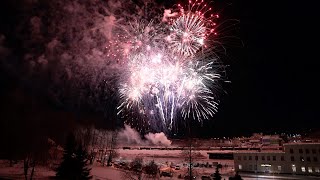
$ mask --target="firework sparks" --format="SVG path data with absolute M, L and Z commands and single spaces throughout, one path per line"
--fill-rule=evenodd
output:
M 203 1 L 199 2 L 195 1 L 193 4 L 190 0 L 189 2 L 189 6 L 186 12 L 183 7 L 179 4 L 178 7 L 181 15 L 177 18 L 172 20 L 172 24 L 170 28 L 171 34 L 167 38 L 167 40 L 170 44 L 172 49 L 176 52 L 185 56 L 192 56 L 200 50 L 200 48 L 205 47 L 205 42 L 208 37 L 212 34 L 216 35 L 214 27 L 217 24 L 213 21 L 220 16 L 212 14 L 210 14 L 212 8 L 207 8 L 207 5 L 203 3 Z
M 172 16 L 167 14 L 166 25 L 170 32 L 163 31 L 164 27 L 155 25 L 151 22 L 138 22 L 130 23 L 129 40 L 133 45 L 131 49 L 126 52 L 127 57 L 126 70 L 123 74 L 123 81 L 121 81 L 119 91 L 121 102 L 118 108 L 118 114 L 134 109 L 140 114 L 151 122 L 162 123 L 162 130 L 171 129 L 174 125 L 176 117 L 180 115 L 183 119 L 190 118 L 196 119 L 199 121 L 212 117 L 217 110 L 218 103 L 215 98 L 215 92 L 211 88 L 216 85 L 220 77 L 214 65 L 217 60 L 217 58 L 206 45 L 206 41 L 214 31 L 213 15 L 211 14 L 207 19 L 206 16 L 211 9 L 207 9 L 205 4 L 196 1 L 195 3 L 189 2 L 189 9 L 186 11 L 178 4 L 180 13 L 172 13 Z M 202 48 L 207 48 L 208 50 L 200 50 Z

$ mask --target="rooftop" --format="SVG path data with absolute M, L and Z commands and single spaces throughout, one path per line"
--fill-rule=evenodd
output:
M 278 154 L 286 153 L 284 151 L 276 150 L 267 150 L 265 151 L 235 151 L 234 153 L 240 154 L 243 153 L 248 153 L 257 154 L 260 153 L 258 154 L 269 153 L 280 153 Z
M 310 142 L 301 142 L 297 143 L 287 143 L 283 144 L 283 146 L 287 146 L 302 145 L 319 145 L 320 147 L 320 143 Z

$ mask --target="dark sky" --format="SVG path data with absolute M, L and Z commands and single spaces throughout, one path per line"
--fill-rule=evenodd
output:
M 236 37 L 241 40 L 235 40 L 223 42 L 227 48 L 227 55 L 220 58 L 228 65 L 227 72 L 231 84 L 225 85 L 227 94 L 222 94 L 221 102 L 219 111 L 212 121 L 205 121 L 203 126 L 195 125 L 193 132 L 201 136 L 208 137 L 213 135 L 218 136 L 247 135 L 253 132 L 269 132 L 296 131 L 319 127 L 319 91 L 318 84 L 320 60 L 318 56 L 319 42 L 317 38 L 319 32 L 317 27 L 319 20 L 317 5 L 310 2 L 298 1 L 262 1 L 258 0 L 246 1 L 217 1 L 218 6 L 223 7 L 220 17 L 224 19 L 235 19 L 240 21 L 235 26 Z M 1 95 L 2 123 L 10 122 L 9 114 L 15 114 L 30 110 L 25 107 L 34 105 L 32 112 L 42 111 L 41 118 L 45 119 L 53 114 L 59 119 L 71 119 L 83 115 L 78 112 L 74 113 L 71 109 L 55 106 L 46 96 L 32 90 L 20 80 L 19 74 L 15 74 L 1 63 L 1 82 L 0 91 Z M 16 10 L 2 6 L 1 22 L 6 28 L 8 23 L 14 21 L 16 17 L 10 17 Z M 99 122 L 103 121 L 103 113 L 92 113 L 88 111 L 84 119 L 98 119 Z M 20 43 L 14 41 L 15 37 L 7 37 L 11 42 L 5 42 L 9 44 Z M 37 102 L 29 105 L 30 100 Z M 5 33 L 9 29 L 2 28 Z M 237 41 L 236 45 L 230 44 Z M 5 110 L 7 114 L 3 115 Z
M 226 100 L 222 102 L 221 110 L 218 115 L 215 126 L 219 133 L 227 131 L 231 131 L 231 134 L 237 134 L 260 131 L 271 132 L 275 131 L 282 132 L 289 130 L 296 131 L 302 129 L 315 128 L 319 128 L 319 92 L 318 79 L 320 76 L 318 68 L 320 64 L 319 59 L 317 54 L 319 45 L 317 39 L 319 33 L 316 23 L 319 17 L 315 4 L 299 1 L 235 1 L 228 12 L 234 12 L 236 17 L 240 20 L 240 37 L 244 44 L 242 48 L 234 48 L 230 50 L 233 57 L 230 63 L 230 69 L 229 76 L 232 83 L 229 95 L 225 96 Z M 224 128 L 231 125 L 230 129 Z

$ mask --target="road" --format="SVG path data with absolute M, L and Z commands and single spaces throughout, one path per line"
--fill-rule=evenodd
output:
M 289 180 L 287 179 L 294 180 L 319 180 L 320 178 L 320 177 L 309 176 L 293 175 L 271 175 L 253 174 L 241 174 L 242 178 L 245 180 L 269 180 L 273 179 L 280 180 Z

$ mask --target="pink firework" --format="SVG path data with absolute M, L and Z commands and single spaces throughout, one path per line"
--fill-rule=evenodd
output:
M 205 43 L 210 35 L 216 35 L 214 28 L 216 24 L 214 20 L 220 16 L 211 14 L 211 8 L 207 8 L 207 4 L 204 4 L 203 1 L 189 1 L 188 11 L 183 8 L 179 3 L 178 6 L 180 12 L 180 16 L 175 19 L 171 19 L 170 35 L 166 39 L 170 44 L 171 48 L 173 48 L 174 52 L 186 56 L 192 56 L 199 51 L 202 47 L 206 47 Z

